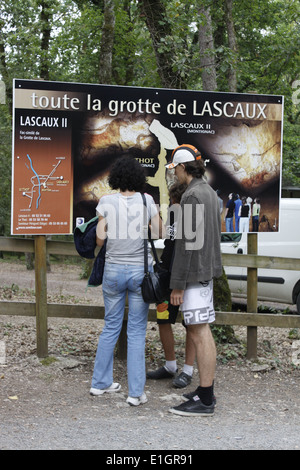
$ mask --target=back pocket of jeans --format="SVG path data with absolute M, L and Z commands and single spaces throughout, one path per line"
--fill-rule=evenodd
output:
M 103 292 L 114 294 L 112 293 L 118 293 L 119 291 L 118 279 L 116 276 L 109 272 L 107 272 L 104 274 L 102 287 Z

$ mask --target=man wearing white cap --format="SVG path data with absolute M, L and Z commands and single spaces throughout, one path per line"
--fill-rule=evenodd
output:
M 186 183 L 188 186 L 181 200 L 181 219 L 175 243 L 175 250 L 172 268 L 170 287 L 172 291 L 170 300 L 173 305 L 180 305 L 185 323 L 189 331 L 196 350 L 196 357 L 199 373 L 200 385 L 195 391 L 182 396 L 187 400 L 178 406 L 172 407 L 169 411 L 176 414 L 191 416 L 213 416 L 215 404 L 213 389 L 216 361 L 216 348 L 209 324 L 215 320 L 215 313 L 213 303 L 213 278 L 222 276 L 222 265 L 220 245 L 221 233 L 221 223 L 218 198 L 215 192 L 204 178 L 205 168 L 199 151 L 193 145 L 185 144 L 178 147 L 172 152 L 172 161 L 165 166 L 169 169 L 175 169 L 175 174 L 180 183 Z

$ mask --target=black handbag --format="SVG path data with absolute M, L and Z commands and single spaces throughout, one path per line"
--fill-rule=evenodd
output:
M 169 287 L 170 279 L 170 272 L 160 266 L 154 243 L 151 237 L 151 230 L 147 222 L 146 216 L 144 216 L 144 226 L 147 227 L 148 225 L 148 236 L 151 246 L 152 250 L 155 260 L 154 272 L 149 272 L 148 267 L 148 254 L 147 245 L 148 241 L 146 236 L 144 236 L 144 268 L 145 274 L 141 285 L 142 295 L 145 302 L 150 304 L 154 303 L 158 304 L 161 303 L 168 298 L 170 291 Z M 147 208 L 146 204 L 146 200 L 144 194 L 142 194 L 144 206 Z

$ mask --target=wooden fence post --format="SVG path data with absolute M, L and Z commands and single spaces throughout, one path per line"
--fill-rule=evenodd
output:
M 37 356 L 41 358 L 48 356 L 48 342 L 47 309 L 47 277 L 46 254 L 46 235 L 37 235 L 35 238 L 34 248 L 35 256 L 35 286 L 36 308 L 36 327 L 37 349 Z
M 127 334 L 128 314 L 128 295 L 126 295 L 125 309 L 123 322 L 122 327 L 117 344 L 117 355 L 118 359 L 125 360 L 127 359 Z
M 247 313 L 257 313 L 257 268 L 247 268 Z M 257 357 L 257 326 L 247 326 L 247 358 L 252 359 Z M 248 247 L 248 254 L 253 254 L 257 255 L 258 250 L 257 247 L 257 233 L 248 233 L 247 241 Z
M 127 319 L 124 319 L 123 322 L 122 327 L 118 341 L 117 346 L 117 355 L 118 359 L 125 360 L 127 359 Z

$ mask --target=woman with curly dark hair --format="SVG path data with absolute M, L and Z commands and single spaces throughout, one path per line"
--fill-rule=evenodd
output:
M 130 157 L 124 157 L 117 160 L 110 173 L 108 180 L 109 185 L 113 189 L 119 190 L 123 192 L 127 191 L 140 192 L 144 192 L 145 189 L 146 179 L 145 173 L 142 167 L 134 158 Z
M 127 353 L 128 393 L 127 404 L 135 406 L 146 403 L 147 399 L 144 389 L 146 379 L 145 364 L 145 340 L 149 305 L 143 301 L 141 290 L 141 285 L 144 274 L 144 207 L 141 193 L 144 189 L 146 182 L 146 178 L 143 167 L 132 157 L 122 157 L 116 161 L 110 172 L 109 183 L 111 188 L 119 191 L 114 194 L 102 196 L 96 209 L 99 216 L 99 220 L 97 228 L 97 245 L 102 246 L 107 237 L 105 266 L 102 285 L 105 309 L 105 325 L 99 339 L 90 394 L 95 395 L 120 391 L 121 384 L 113 382 L 113 361 L 114 349 L 120 333 L 123 321 L 126 297 L 128 296 Z M 159 237 L 162 226 L 158 211 L 152 196 L 145 194 L 147 206 L 147 220 L 151 225 L 153 237 Z M 148 255 L 150 267 L 154 263 L 149 250 Z

